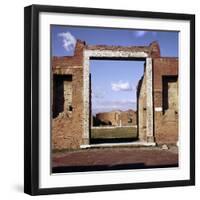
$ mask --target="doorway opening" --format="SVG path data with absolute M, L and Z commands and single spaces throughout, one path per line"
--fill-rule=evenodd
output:
M 134 59 L 101 59 L 90 59 L 89 63 L 90 67 L 89 86 L 90 95 L 89 104 L 90 116 L 89 118 L 90 124 L 89 128 L 90 144 L 110 143 L 133 142 L 139 140 L 138 115 L 138 87 L 140 87 L 140 83 L 143 78 L 144 74 L 145 67 L 145 60 L 138 59 L 132 58 Z

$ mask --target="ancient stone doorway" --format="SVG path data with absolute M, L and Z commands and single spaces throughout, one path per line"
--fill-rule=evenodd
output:
M 116 48 L 116 49 L 109 50 L 105 49 L 86 49 L 84 50 L 83 71 L 83 84 L 84 82 L 83 89 L 83 102 L 84 106 L 83 113 L 83 130 L 84 128 L 82 147 L 90 145 L 90 123 L 91 119 L 90 112 L 90 76 L 89 71 L 90 63 L 90 59 L 104 59 L 115 60 L 119 59 L 124 60 L 141 60 L 145 61 L 145 79 L 146 77 L 145 85 L 146 94 L 146 107 L 145 105 L 146 113 L 146 120 L 145 124 L 146 124 L 145 138 L 144 135 L 140 135 L 140 130 L 138 134 L 139 139 L 139 143 L 137 145 L 141 144 L 144 145 L 154 145 L 153 124 L 153 108 L 152 85 L 152 59 L 146 52 L 142 51 L 136 49 L 135 51 L 121 50 Z M 137 125 L 140 126 L 140 124 Z

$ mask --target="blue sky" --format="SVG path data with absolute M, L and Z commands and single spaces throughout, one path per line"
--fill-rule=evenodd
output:
M 142 77 L 144 69 L 144 61 L 127 61 L 111 60 L 113 61 L 107 60 L 91 60 L 90 63 L 91 68 L 90 69 L 91 73 L 92 89 L 92 110 L 94 114 L 98 112 L 108 111 L 113 110 L 126 110 L 131 109 L 135 110 L 136 106 L 136 89 L 139 79 Z
M 127 29 L 96 28 L 86 27 L 80 27 L 58 26 L 54 25 L 51 27 L 52 51 L 52 56 L 66 56 L 73 55 L 75 45 L 77 39 L 83 40 L 90 45 L 116 45 L 127 46 L 148 45 L 153 41 L 158 41 L 161 51 L 161 56 L 178 57 L 178 32 L 154 31 Z M 92 109 L 93 113 L 115 110 L 119 110 L 136 109 L 136 89 L 139 79 L 142 77 L 144 69 L 144 62 L 140 61 L 122 61 L 100 60 L 90 60 L 90 70 L 92 81 Z

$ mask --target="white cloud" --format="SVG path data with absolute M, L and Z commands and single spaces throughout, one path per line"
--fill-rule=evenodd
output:
M 139 38 L 139 37 L 143 37 L 144 36 L 148 33 L 152 35 L 154 37 L 156 37 L 157 33 L 158 32 L 152 31 L 134 31 L 134 35 Z
M 146 31 L 135 31 L 136 38 L 137 37 L 142 37 L 148 32 Z
M 62 37 L 63 41 L 62 39 L 63 44 L 63 48 L 67 51 L 69 51 L 74 50 L 74 49 L 76 45 L 76 38 L 69 32 L 61 32 L 63 33 L 59 33 L 58 36 L 61 37 Z
M 111 87 L 113 91 L 129 91 L 133 90 L 133 88 L 129 82 L 128 81 L 122 82 L 124 81 L 120 81 L 116 83 L 111 83 Z

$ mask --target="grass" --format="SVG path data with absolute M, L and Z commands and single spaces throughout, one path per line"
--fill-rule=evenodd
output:
M 114 128 L 105 128 L 91 129 L 91 138 L 94 139 L 105 139 L 122 138 L 137 138 L 137 128 L 133 127 L 118 127 Z
M 99 139 L 99 143 L 104 142 L 109 142 L 109 140 L 117 139 L 129 139 L 131 138 L 135 140 L 136 138 L 137 140 L 137 128 L 135 127 L 123 127 L 107 128 L 101 127 L 103 128 L 93 129 L 92 127 L 91 132 L 91 139 L 93 140 L 92 142 L 96 143 Z M 52 153 L 64 153 L 74 151 L 79 151 L 80 149 L 60 149 L 56 149 L 52 150 Z M 80 150 L 83 151 L 83 150 L 84 149 Z

